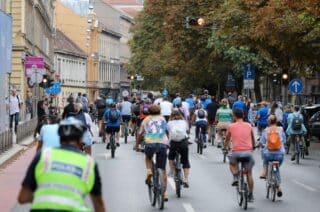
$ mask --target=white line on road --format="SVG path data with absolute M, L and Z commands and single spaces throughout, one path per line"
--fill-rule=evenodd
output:
M 195 212 L 195 211 L 191 204 L 189 203 L 184 203 L 182 204 L 186 212 Z
M 314 192 L 317 190 L 313 188 L 312 187 L 302 183 L 296 180 L 292 180 L 292 182 L 306 189 L 307 190 Z
M 171 186 L 174 191 L 175 189 L 175 183 L 173 178 L 169 177 L 168 176 L 168 181 L 170 186 Z

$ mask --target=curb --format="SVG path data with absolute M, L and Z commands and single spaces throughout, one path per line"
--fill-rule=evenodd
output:
M 16 158 L 25 151 L 31 147 L 36 143 L 33 138 L 34 137 L 30 136 L 20 143 L 18 144 L 13 144 L 13 146 L 8 150 L 1 155 L 0 156 L 0 169 L 1 169 L 5 168 L 8 163 Z

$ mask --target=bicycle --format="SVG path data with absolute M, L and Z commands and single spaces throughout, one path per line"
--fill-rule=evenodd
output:
M 156 167 L 155 156 L 152 161 L 152 170 L 153 176 L 150 183 L 147 183 L 148 189 L 149 199 L 152 206 L 155 207 L 157 203 L 159 209 L 162 210 L 163 210 L 164 206 L 164 201 L 165 203 L 164 197 L 165 189 L 164 178 L 161 170 Z
M 278 178 L 279 172 L 279 168 L 280 164 L 279 161 L 270 161 L 268 165 L 268 169 L 266 181 L 266 197 L 268 200 L 271 195 L 271 201 L 275 202 L 276 198 L 276 195 L 278 191 L 279 183 Z
M 115 133 L 117 133 L 113 130 L 111 133 L 110 138 L 110 142 L 111 156 L 113 158 L 115 157 L 115 153 L 117 146 L 116 148 Z
M 214 142 L 216 137 L 216 130 L 215 125 L 211 124 L 213 125 L 210 125 L 210 135 L 209 136 L 210 140 L 209 141 L 211 142 L 212 146 L 214 146 Z
M 198 136 L 197 145 L 197 153 L 201 154 L 199 155 L 203 154 L 204 140 L 205 133 L 204 135 L 203 130 L 200 126 L 200 131 Z
M 177 197 L 180 198 L 181 196 L 181 190 L 183 183 L 182 170 L 181 157 L 178 151 L 176 151 L 176 155 L 174 163 L 175 165 L 175 174 L 174 178 L 175 182 L 176 192 Z
M 245 210 L 247 210 L 249 194 L 249 191 L 247 179 L 248 171 L 245 169 L 244 164 L 245 163 L 249 161 L 249 158 L 245 157 L 237 159 L 239 164 L 240 162 L 239 180 L 239 182 L 237 186 L 236 187 L 237 199 L 239 206 L 243 208 Z
M 305 146 L 302 138 L 300 137 L 304 135 L 293 135 L 293 138 L 292 139 L 294 147 L 296 164 L 299 164 L 300 162 L 300 157 L 304 159 L 305 155 Z

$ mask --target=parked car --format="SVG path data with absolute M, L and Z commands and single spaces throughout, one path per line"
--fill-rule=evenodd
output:
M 312 135 L 313 136 L 320 138 L 320 104 L 315 104 L 311 105 L 306 105 L 302 106 L 301 111 L 304 117 L 304 123 L 308 131 L 309 139 Z
M 309 127 L 310 135 L 313 136 L 318 137 L 320 140 L 320 111 L 318 112 L 317 112 L 310 118 L 309 123 Z

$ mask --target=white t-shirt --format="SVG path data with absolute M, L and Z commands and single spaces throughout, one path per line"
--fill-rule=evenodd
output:
M 170 116 L 172 112 L 173 106 L 174 105 L 170 102 L 168 101 L 164 101 L 160 103 L 161 113 L 162 116 Z
M 19 113 L 19 103 L 21 103 L 21 101 L 20 97 L 16 96 L 18 95 L 14 96 L 10 95 L 10 115 L 12 115 L 16 113 Z
M 91 128 L 93 126 L 93 122 L 90 115 L 88 113 L 84 113 L 85 118 L 86 122 L 87 125 Z
M 185 114 L 188 118 L 190 116 L 190 112 L 189 111 L 190 107 L 188 103 L 184 101 L 182 103 L 182 108 L 184 109 L 185 113 Z
M 132 107 L 132 103 L 129 102 L 129 101 L 125 101 L 121 103 L 120 106 L 121 111 L 121 115 L 131 115 L 132 113 L 131 111 Z
M 178 142 L 183 140 L 183 139 L 187 138 L 188 125 L 186 121 L 184 120 L 173 120 L 168 122 L 167 127 L 168 128 L 170 141 L 174 141 Z
M 163 98 L 157 98 L 154 102 L 155 105 L 160 105 L 161 102 L 163 102 Z
M 201 121 L 206 121 L 207 123 L 207 117 L 206 119 L 207 115 L 207 114 L 206 110 L 202 109 L 199 109 L 195 111 L 196 118 L 196 122 Z M 198 112 L 199 110 L 203 110 L 205 114 L 205 117 L 203 118 L 202 119 L 198 117 Z

